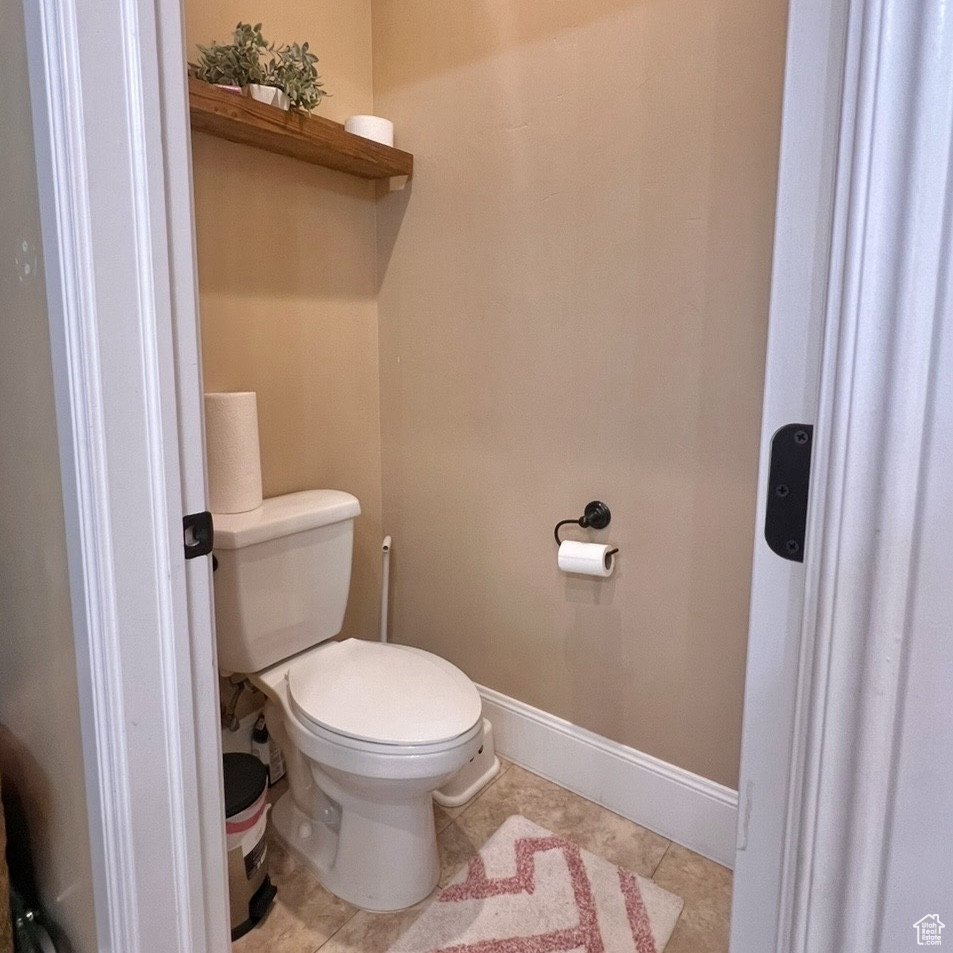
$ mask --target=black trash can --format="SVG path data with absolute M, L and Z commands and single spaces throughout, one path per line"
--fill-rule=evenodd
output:
M 266 826 L 268 781 L 266 768 L 254 754 L 228 753 L 223 758 L 231 938 L 235 940 L 249 931 L 267 912 L 277 892 L 268 875 Z

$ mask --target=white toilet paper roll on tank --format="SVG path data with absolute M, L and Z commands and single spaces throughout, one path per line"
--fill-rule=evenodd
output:
M 615 561 L 612 554 L 613 546 L 569 540 L 565 540 L 560 544 L 558 552 L 558 566 L 561 571 L 600 577 L 607 577 L 611 575 L 614 569 Z
M 256 392 L 205 393 L 205 421 L 209 495 L 209 507 L 212 513 L 239 513 L 254 509 L 262 504 L 262 490 Z

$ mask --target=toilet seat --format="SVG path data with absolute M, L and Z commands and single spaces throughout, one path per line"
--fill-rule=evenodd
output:
M 431 653 L 407 646 L 352 639 L 326 643 L 293 659 L 287 669 L 288 698 L 295 714 L 317 734 L 350 747 L 367 748 L 438 750 L 450 746 L 480 723 L 482 713 L 481 699 L 472 682 L 456 666 Z

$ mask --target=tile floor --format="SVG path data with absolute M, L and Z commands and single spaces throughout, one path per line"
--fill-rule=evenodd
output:
M 453 809 L 434 808 L 441 862 L 442 887 L 511 814 L 521 814 L 549 830 L 572 839 L 595 854 L 659 883 L 685 900 L 685 906 L 665 953 L 720 953 L 727 950 L 731 884 L 730 871 L 524 769 L 504 762 L 497 779 L 466 805 Z M 418 915 L 426 902 L 396 914 L 370 914 L 341 901 L 322 888 L 309 870 L 273 839 L 269 855 L 270 874 L 279 891 L 276 903 L 263 922 L 232 945 L 234 953 L 382 953 Z

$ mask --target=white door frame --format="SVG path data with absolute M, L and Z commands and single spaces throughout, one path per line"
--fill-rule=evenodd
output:
M 810 570 L 813 548 L 809 536 L 805 564 L 785 560 L 769 549 L 762 532 L 773 434 L 788 423 L 817 424 L 833 215 L 833 200 L 842 99 L 843 54 L 848 0 L 790 0 L 764 397 L 746 673 L 737 840 L 733 884 L 732 949 L 737 953 L 769 949 L 766 936 L 783 935 L 783 884 L 788 836 L 787 813 L 792 779 L 791 744 L 795 720 L 806 572 Z
M 889 951 L 913 926 L 885 923 L 882 910 L 896 796 L 903 705 L 918 673 L 908 667 L 910 647 L 930 624 L 953 620 L 953 586 L 927 592 L 920 570 L 926 541 L 939 525 L 953 530 L 953 514 L 923 490 L 931 481 L 949 482 L 949 460 L 928 437 L 938 420 L 948 431 L 953 410 L 948 377 L 938 377 L 938 358 L 953 329 L 950 288 L 953 259 L 953 26 L 945 0 L 869 0 L 850 4 L 828 303 L 828 330 L 819 406 L 816 491 L 809 528 L 815 543 L 806 586 L 804 647 L 793 746 L 785 893 L 787 918 L 781 938 L 785 950 Z M 924 887 L 936 874 L 925 866 L 919 873 Z
M 830 212 L 803 188 L 817 170 L 797 168 L 798 151 L 782 154 L 773 308 L 796 308 L 800 302 L 780 290 L 792 261 L 809 261 L 784 239 L 801 226 L 829 224 L 824 265 L 813 272 L 825 286 L 823 355 L 815 421 L 813 480 L 801 594 L 777 588 L 773 598 L 795 609 L 803 594 L 803 621 L 771 633 L 763 624 L 778 617 L 767 580 L 783 581 L 769 555 L 756 547 L 732 939 L 733 953 L 755 950 L 853 952 L 891 949 L 885 931 L 908 937 L 881 915 L 897 780 L 901 712 L 908 686 L 908 645 L 914 640 L 913 609 L 929 605 L 931 621 L 953 617 L 953 591 L 918 590 L 917 559 L 926 527 L 953 523 L 948 509 L 928 509 L 922 490 L 945 462 L 925 438 L 937 414 L 949 422 L 953 401 L 935 374 L 943 334 L 953 332 L 950 302 L 953 99 L 953 28 L 942 0 L 851 0 L 832 13 L 842 14 L 814 66 L 839 66 L 824 82 L 837 84 L 836 159 Z M 830 102 L 808 71 L 811 57 L 805 49 L 788 62 L 784 133 L 803 130 L 813 101 L 797 92 L 815 90 L 815 110 Z M 791 42 L 797 49 L 806 13 L 832 17 L 812 2 L 793 2 Z M 785 189 L 805 200 L 800 212 L 784 208 Z M 776 685 L 759 675 L 758 666 L 782 672 Z M 804 294 L 799 305 L 810 309 L 814 299 Z
M 76 639 L 100 949 L 117 953 L 226 953 L 227 935 L 217 702 L 207 560 L 182 560 L 180 516 L 203 505 L 193 251 L 189 213 L 188 133 L 179 0 L 25 0 L 27 20 Z M 868 950 L 877 919 L 870 915 L 884 858 L 868 837 L 888 810 L 897 698 L 902 686 L 896 633 L 903 630 L 918 505 L 902 488 L 923 479 L 925 461 L 921 424 L 930 404 L 938 288 L 951 239 L 938 225 L 948 186 L 949 89 L 950 24 L 942 21 L 943 0 L 906 0 L 846 0 L 834 10 L 821 0 L 793 0 L 784 136 L 789 145 L 819 101 L 837 110 L 839 148 L 832 229 L 829 202 L 816 194 L 805 210 L 779 205 L 779 226 L 789 219 L 804 242 L 829 232 L 832 252 L 815 245 L 813 282 L 831 261 L 807 559 L 803 571 L 806 600 L 791 717 L 773 732 L 787 764 L 781 836 L 759 840 L 765 802 L 741 796 L 749 847 L 736 877 L 740 897 L 756 872 L 775 878 L 770 930 L 777 950 L 837 950 L 835 919 L 855 930 L 856 948 Z M 782 158 L 782 170 L 818 187 L 825 151 Z M 786 286 L 776 266 L 773 307 L 805 308 L 804 286 Z M 766 948 L 763 919 L 757 947 L 735 938 L 734 953 Z M 846 61 L 842 94 L 829 85 Z M 865 762 L 843 757 L 845 744 L 855 745 Z M 870 685 L 847 662 L 859 656 Z
M 99 951 L 103 953 L 227 953 L 229 940 L 218 704 L 208 558 L 184 559 L 182 517 L 205 508 L 190 181 L 189 136 L 180 8 L 174 0 L 24 0 L 65 514 Z

